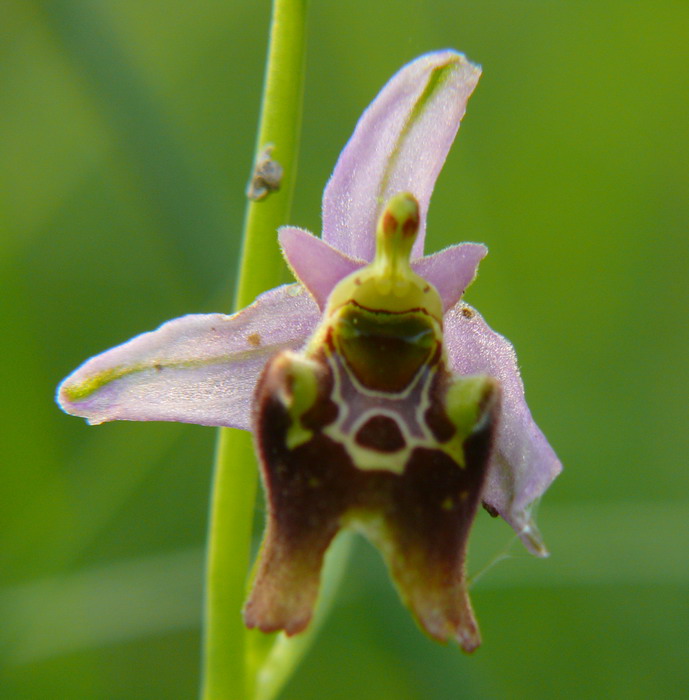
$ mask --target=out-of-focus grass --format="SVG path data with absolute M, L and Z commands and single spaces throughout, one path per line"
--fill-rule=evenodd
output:
M 689 164 L 688 5 L 675 2 L 428 2 L 312 3 L 302 152 L 293 223 L 318 231 L 321 190 L 360 112 L 397 67 L 424 51 L 453 45 L 484 65 L 484 74 L 433 198 L 429 220 L 429 247 L 436 249 L 458 240 L 484 240 L 492 250 L 467 297 L 517 348 L 533 412 L 567 467 L 540 507 L 539 521 L 553 556 L 544 562 L 530 558 L 516 546 L 477 580 L 472 593 L 484 636 L 484 647 L 470 658 L 426 640 L 401 608 L 374 551 L 359 546 L 331 621 L 285 693 L 286 698 L 624 697 L 679 696 L 686 690 L 689 569 L 685 563 L 689 493 L 687 410 Z M 8 0 L 0 6 L 0 357 L 0 617 L 0 693 L 3 697 L 126 698 L 190 698 L 198 686 L 202 561 L 214 432 L 193 426 L 116 424 L 92 428 L 59 413 L 51 401 L 56 383 L 86 357 L 183 313 L 229 309 L 262 78 L 269 2 Z M 482 513 L 472 543 L 469 571 L 481 570 L 511 539 L 509 529 Z
M 197 629 L 200 624 L 203 557 L 201 546 L 102 564 L 65 575 L 36 580 L 4 589 L 0 597 L 0 614 L 4 622 L 0 637 L 11 664 L 26 664 L 85 649 L 159 634 L 176 629 Z M 689 549 L 689 531 L 683 526 L 689 514 L 684 504 L 674 506 L 630 503 L 604 509 L 593 505 L 554 506 L 546 511 L 553 524 L 550 540 L 559 552 L 559 558 L 538 569 L 516 541 L 505 544 L 505 537 L 481 521 L 474 536 L 473 549 L 493 553 L 471 586 L 479 597 L 489 591 L 606 587 L 689 586 L 689 571 L 680 557 L 673 557 L 667 548 Z M 370 574 L 364 576 L 365 586 L 359 583 L 341 595 L 347 601 L 364 599 L 367 586 L 381 595 L 394 595 L 390 583 Z M 639 537 L 630 539 L 627 531 L 637 529 Z M 358 556 L 371 559 L 371 552 Z M 678 535 L 667 539 L 668 531 Z

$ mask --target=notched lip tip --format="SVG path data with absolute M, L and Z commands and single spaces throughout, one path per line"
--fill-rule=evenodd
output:
M 464 653 L 468 654 L 472 654 L 476 652 L 481 645 L 481 639 L 469 642 L 463 642 L 460 638 L 458 641 L 460 647 Z
M 261 619 L 249 611 L 245 609 L 242 616 L 246 628 L 252 630 L 257 630 L 265 634 L 283 633 L 288 637 L 292 637 L 305 631 L 308 627 L 311 621 L 311 616 L 296 620 L 271 623 Z
M 482 645 L 482 639 L 478 627 L 474 627 L 467 630 L 458 629 L 455 636 L 455 640 L 463 652 L 467 654 L 472 654 Z

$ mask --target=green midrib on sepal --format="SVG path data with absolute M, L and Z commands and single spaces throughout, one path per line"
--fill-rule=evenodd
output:
M 87 399 L 100 390 L 116 381 L 126 378 L 139 373 L 152 370 L 158 372 L 169 370 L 197 369 L 236 360 L 236 356 L 222 356 L 209 361 L 197 361 L 189 360 L 173 362 L 159 363 L 153 362 L 136 365 L 112 367 L 75 384 L 65 385 L 61 391 L 62 395 L 70 401 L 76 403 Z
M 210 359 L 165 361 L 152 360 L 134 365 L 119 365 L 109 368 L 78 382 L 63 384 L 60 390 L 61 395 L 69 401 L 75 403 L 84 401 L 100 390 L 116 381 L 147 371 L 162 372 L 166 370 L 192 370 L 219 365 L 240 363 L 250 359 L 269 356 L 280 350 L 290 347 L 290 343 L 276 343 L 225 355 L 219 355 Z
M 378 191 L 378 199 L 382 204 L 387 190 L 391 175 L 395 171 L 402 149 L 402 145 L 411 130 L 428 103 L 443 85 L 452 69 L 459 61 L 459 57 L 454 56 L 444 65 L 433 69 L 424 90 L 414 106 L 399 136 L 394 149 L 391 154 L 386 168 L 381 179 Z
M 77 403 L 87 399 L 100 389 L 114 381 L 120 379 L 129 374 L 140 370 L 127 367 L 114 367 L 76 384 L 65 385 L 61 388 L 60 395 L 72 403 Z

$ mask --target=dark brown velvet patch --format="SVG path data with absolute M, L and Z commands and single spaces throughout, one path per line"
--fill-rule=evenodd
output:
M 355 438 L 359 445 L 385 453 L 394 453 L 404 448 L 406 443 L 403 435 L 396 421 L 390 417 L 385 415 L 378 415 L 370 418 L 358 431 Z
M 429 397 L 429 406 L 426 411 L 424 417 L 427 424 L 434 436 L 440 443 L 444 443 L 450 440 L 455 433 L 456 429 L 445 411 L 445 397 L 447 390 L 448 373 L 441 365 L 436 373 L 430 388 Z

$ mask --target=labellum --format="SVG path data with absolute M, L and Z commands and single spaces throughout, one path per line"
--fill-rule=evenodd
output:
M 322 320 L 302 352 L 282 351 L 268 361 L 256 388 L 253 417 L 255 439 L 268 501 L 268 521 L 252 589 L 244 614 L 247 625 L 266 631 L 284 630 L 289 635 L 303 630 L 311 618 L 318 591 L 323 557 L 331 541 L 343 526 L 358 529 L 380 549 L 401 596 L 427 633 L 441 642 L 455 637 L 467 652 L 479 646 L 480 636 L 467 593 L 465 573 L 466 540 L 481 497 L 496 428 L 500 396 L 499 384 L 487 375 L 460 376 L 449 371 L 443 340 L 443 304 L 436 288 L 410 269 L 411 251 L 419 229 L 419 206 L 414 196 L 403 192 L 391 198 L 379 218 L 374 261 L 343 279 L 331 292 Z

